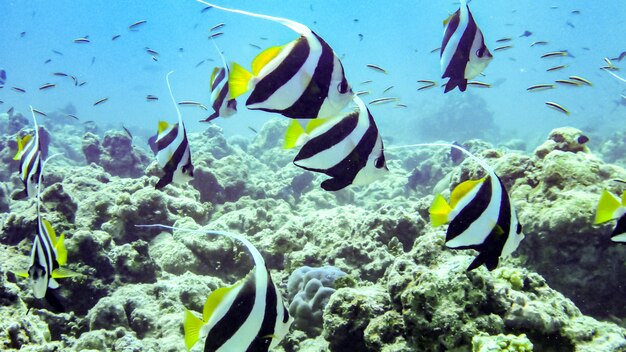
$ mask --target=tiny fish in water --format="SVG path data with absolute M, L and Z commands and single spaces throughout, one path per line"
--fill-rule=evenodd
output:
M 118 39 L 118 37 L 119 39 L 121 35 L 117 34 L 117 35 L 112 36 L 111 40 L 114 41 Z
M 178 102 L 178 105 L 187 106 L 198 106 L 203 105 L 199 102 L 193 101 L 182 101 Z
M 195 65 L 196 68 L 202 65 L 207 60 L 203 60 L 199 62 Z
M 158 99 L 158 97 L 154 95 L 147 95 L 146 98 L 147 101 L 157 101 Z
M 431 81 L 430 83 L 426 83 L 425 85 L 418 88 L 417 90 L 419 91 L 431 88 L 436 86 L 436 83 Z
M 368 103 L 370 105 L 378 105 L 387 103 L 392 102 L 398 101 L 400 99 L 397 97 L 381 97 L 383 98 L 378 98 L 373 100 Z
M 552 67 L 551 67 L 545 70 L 548 72 L 550 72 L 560 70 L 565 68 L 569 66 L 570 65 L 560 65 Z
M 370 91 L 364 90 L 359 91 L 355 92 L 355 95 L 358 96 L 366 95 L 370 94 Z
M 441 47 L 440 47 L 433 49 L 429 52 L 431 53 L 435 53 L 440 51 L 441 49 Z
M 20 38 L 23 38 L 26 34 L 26 32 L 24 31 L 20 33 Z
M 141 20 L 132 24 L 127 28 L 132 31 L 139 29 L 138 28 L 148 22 L 146 21 L 148 20 Z
M 526 30 L 519 36 L 522 37 L 528 37 L 532 35 L 533 33 L 527 30 Z
M 152 54 L 150 55 L 158 56 L 159 54 L 158 52 L 148 47 L 145 48 L 145 49 L 147 53 Z
M 39 110 L 33 108 L 32 111 L 37 114 L 42 116 L 47 117 L 47 116 L 48 115 L 43 112 Z
M 581 83 L 580 83 L 576 81 L 570 80 L 566 80 L 558 79 L 560 80 L 555 80 L 555 83 L 558 83 L 563 85 L 572 86 L 577 86 L 575 87 L 581 86 Z
M 123 125 L 122 126 L 123 129 L 132 141 L 133 137 L 133 136 L 129 129 L 127 128 Z
M 620 53 L 617 57 L 611 59 L 617 61 L 622 61 L 625 57 L 626 59 L 626 51 L 624 51 Z
M 494 48 L 493 52 L 505 50 L 513 48 L 513 46 L 511 45 L 504 45 L 506 46 L 501 46 Z
M 375 64 L 367 64 L 366 67 L 373 69 L 375 71 L 387 74 L 387 71 L 381 67 Z
M 76 116 L 72 114 L 67 114 L 66 116 L 76 120 L 78 120 L 80 119 Z
M 374 82 L 371 80 L 368 80 L 358 83 L 362 85 L 364 84 L 368 84 Z
M 590 86 L 594 85 L 588 80 L 579 76 L 569 76 L 570 81 L 571 80 L 585 84 L 589 86 Z
M 68 75 L 68 74 L 61 72 L 57 72 L 53 73 L 53 75 L 63 77 L 67 77 Z
M 397 107 L 407 108 L 407 105 L 402 103 L 397 103 L 396 106 Z
M 214 39 L 223 35 L 225 33 L 221 32 L 216 32 L 208 36 L 209 39 Z
M 248 130 L 249 129 L 256 134 L 257 132 L 258 134 L 258 131 L 252 127 L 250 126 L 248 126 Z
M 554 102 L 546 102 L 545 104 L 553 109 L 558 111 L 567 115 L 570 115 L 570 112 L 566 109 L 560 105 Z
M 0 69 L 0 86 L 5 84 L 7 79 L 7 75 L 5 70 L 4 69 Z
M 260 49 L 258 50 L 262 49 L 260 46 L 250 43 L 249 42 L 249 46 L 254 47 L 252 48 Z
M 24 93 L 26 92 L 26 90 L 22 88 L 18 87 L 12 87 L 11 89 L 17 92 Z
M 56 85 L 51 83 L 46 83 L 39 87 L 39 90 L 44 90 L 56 87 Z
M 479 81 L 468 81 L 467 84 L 469 86 L 471 86 L 483 88 L 491 88 L 491 84 Z
M 93 106 L 96 106 L 105 102 L 108 101 L 109 98 L 104 98 L 100 99 L 93 104 Z
M 225 23 L 220 23 L 210 28 L 209 31 L 211 32 L 218 29 L 223 27 L 224 25 L 225 27 Z
M 387 93 L 389 91 L 394 88 L 393 84 L 392 86 L 390 86 L 384 89 L 382 93 L 383 94 Z
M 530 46 L 532 47 L 538 45 L 546 45 L 549 43 L 546 41 L 537 41 L 533 42 Z
M 44 64 L 47 64 L 51 62 L 53 60 L 49 59 L 46 59 L 48 60 L 45 60 Z
M 541 58 L 560 57 L 567 56 L 568 54 L 568 52 L 564 51 L 557 51 L 553 52 L 549 52 L 545 54 L 542 55 Z
M 61 52 L 57 50 L 52 50 L 53 53 L 59 55 L 59 56 L 63 56 L 64 54 Z
M 206 12 L 212 8 L 212 6 L 208 6 L 204 7 L 201 11 L 201 13 L 205 13 Z
M 548 89 L 553 89 L 557 87 L 553 84 L 538 84 L 529 87 L 525 90 L 532 92 L 536 91 L 540 91 Z
M 77 38 L 72 41 L 75 43 L 90 43 L 90 40 L 84 37 L 80 37 L 82 38 Z
M 495 41 L 498 43 L 501 43 L 508 42 L 512 40 L 512 38 L 508 37 L 504 37 L 506 38 L 502 38 Z

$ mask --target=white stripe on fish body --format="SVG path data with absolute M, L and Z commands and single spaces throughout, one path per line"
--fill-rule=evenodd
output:
M 173 174 L 172 182 L 176 184 L 183 184 L 191 180 L 193 178 L 189 174 L 189 172 L 183 172 L 184 167 L 191 163 L 190 156 L 190 149 L 188 144 L 187 147 Z
M 345 76 L 345 73 L 342 65 L 334 50 L 333 52 L 334 57 L 333 64 L 333 70 L 327 96 L 319 110 L 317 118 L 326 118 L 335 116 L 350 103 L 353 98 L 352 91 L 350 87 L 348 93 L 340 93 L 339 87 Z
M 465 0 L 462 0 L 461 2 L 459 18 L 459 23 L 454 33 L 450 37 L 445 47 L 441 51 L 441 56 L 440 60 L 441 68 L 442 73 L 445 73 L 453 58 L 455 54 L 460 43 L 462 37 L 467 28 L 469 21 L 469 11 Z M 444 37 L 447 30 L 450 23 L 450 21 L 444 29 Z
M 491 60 L 491 56 L 487 48 L 485 47 L 484 57 L 480 58 L 476 55 L 479 49 L 484 46 L 484 38 L 481 30 L 476 25 L 476 34 L 473 41 L 469 55 L 469 62 L 468 62 L 464 72 L 464 77 L 469 80 L 474 78 L 486 69 Z
M 295 104 L 302 95 L 311 81 L 322 54 L 322 47 L 319 41 L 312 35 L 303 37 L 309 47 L 309 54 L 306 60 L 293 77 L 292 77 L 269 97 L 265 101 L 248 105 L 249 109 L 263 109 L 284 110 Z M 281 52 L 274 60 L 277 67 L 291 51 L 285 48 Z M 264 77 L 275 69 L 265 72 L 265 66 L 259 74 L 259 77 Z M 292 50 L 295 43 L 302 38 L 295 40 L 290 48 Z
M 500 212 L 502 193 L 502 188 L 496 175 L 490 173 L 490 181 L 492 190 L 491 197 L 486 209 L 483 212 L 465 231 L 449 241 L 445 243 L 449 248 L 454 248 L 462 246 L 479 245 L 483 243 L 497 224 Z M 481 185 L 475 187 L 477 192 Z
M 183 142 L 184 136 L 184 132 L 183 128 L 178 128 L 176 137 L 165 149 L 159 150 L 156 156 L 157 161 L 159 166 L 163 169 L 167 164 L 174 154 L 179 145 Z M 180 125 L 178 123 L 169 126 L 166 130 L 159 134 L 156 141 L 157 145 L 160 140 L 169 134 L 175 128 Z M 186 160 L 185 158 L 181 160 Z
M 49 277 L 50 273 L 47 266 L 48 265 L 44 251 L 43 245 L 41 244 L 39 236 L 36 236 L 33 242 L 33 247 L 31 256 L 32 260 L 31 265 L 29 268 L 29 277 L 35 298 L 44 298 L 49 284 Z

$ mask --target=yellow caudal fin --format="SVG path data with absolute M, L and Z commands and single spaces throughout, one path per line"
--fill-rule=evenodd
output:
M 78 273 L 66 268 L 58 268 L 54 270 L 53 270 L 51 274 L 51 277 L 55 279 L 62 278 L 66 278 L 79 276 L 82 275 Z
M 201 327 L 205 324 L 201 319 L 197 317 L 189 310 L 185 309 L 184 327 L 185 343 L 187 350 L 191 350 L 198 340 Z
M 275 46 L 266 49 L 259 54 L 253 59 L 252 64 L 252 73 L 255 77 L 259 74 L 263 67 L 264 67 L 272 60 L 278 55 L 283 48 L 283 46 Z
M 285 149 L 291 149 L 297 146 L 297 143 L 299 139 L 305 132 L 302 127 L 296 120 L 292 119 L 286 131 L 285 135 L 285 139 L 283 147 Z
M 477 180 L 469 180 L 465 181 L 460 184 L 451 192 L 450 199 L 450 207 L 454 208 L 462 198 L 466 196 L 473 188 L 480 184 L 484 182 L 486 178 L 484 178 Z
M 432 226 L 436 227 L 444 224 L 448 222 L 448 216 L 452 208 L 448 204 L 444 197 L 439 193 L 435 198 L 429 210 L 431 222 Z
M 159 121 L 158 126 L 158 134 L 159 134 L 166 130 L 169 126 L 169 124 L 165 121 Z
M 231 70 L 228 81 L 230 95 L 230 99 L 234 99 L 247 92 L 250 80 L 252 79 L 253 75 L 239 64 L 233 62 L 231 66 Z
M 28 271 L 24 270 L 21 270 L 17 271 L 10 271 L 12 272 L 16 275 L 20 277 L 27 278 L 29 278 L 29 274 Z
M 596 213 L 595 224 L 600 224 L 612 220 L 616 217 L 615 213 L 621 205 L 619 198 L 608 191 L 604 190 L 599 201 Z
M 65 265 L 67 261 L 67 250 L 64 244 L 64 238 L 65 238 L 64 234 L 61 234 L 58 238 L 58 239 L 55 245 L 55 248 L 57 252 L 57 261 L 60 266 Z

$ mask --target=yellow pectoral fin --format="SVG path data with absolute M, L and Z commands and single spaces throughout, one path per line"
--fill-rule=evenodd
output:
M 596 213 L 595 224 L 599 224 L 615 219 L 615 213 L 621 205 L 620 199 L 608 191 L 604 190 L 599 201 Z
M 290 149 L 296 147 L 297 142 L 301 135 L 305 133 L 305 132 L 301 125 L 296 121 L 292 119 L 290 124 L 287 129 L 285 135 L 285 139 L 283 147 L 285 149 Z
M 22 270 L 18 271 L 12 271 L 14 274 L 20 277 L 27 278 L 29 277 L 29 275 L 28 271 Z
M 468 194 L 473 188 L 482 183 L 487 179 L 483 178 L 478 180 L 468 180 L 458 185 L 452 192 L 450 196 L 450 207 L 454 208 L 462 198 Z
M 309 133 L 310 133 L 319 127 L 323 125 L 331 119 L 331 118 L 316 118 L 309 121 L 309 122 L 306 126 L 306 132 Z
M 67 250 L 64 244 L 64 234 L 61 234 L 58 239 L 58 240 L 55 245 L 55 248 L 57 252 L 57 261 L 60 266 L 65 265 L 67 261 Z
M 169 124 L 165 121 L 159 121 L 158 126 L 158 134 L 159 134 L 166 130 L 169 126 Z
M 435 198 L 429 210 L 431 222 L 432 226 L 436 227 L 444 224 L 448 222 L 448 218 L 449 214 L 452 209 L 448 204 L 445 199 L 440 193 Z
M 259 54 L 253 59 L 252 64 L 252 72 L 254 76 L 258 75 L 262 69 L 264 67 L 271 61 L 280 53 L 284 46 L 275 46 L 266 49 Z
M 196 316 L 189 310 L 185 309 L 184 326 L 185 344 L 188 351 L 196 344 L 199 338 L 200 328 L 206 323 Z
M 81 274 L 65 268 L 58 268 L 51 272 L 51 277 L 56 279 L 61 278 L 66 278 L 80 276 Z
M 236 63 L 232 63 L 231 70 L 228 80 L 230 99 L 235 99 L 248 91 L 249 83 L 253 76 L 252 74 L 240 65 Z

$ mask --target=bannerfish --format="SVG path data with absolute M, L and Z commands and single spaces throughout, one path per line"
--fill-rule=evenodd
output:
M 30 265 L 27 270 L 15 272 L 16 275 L 30 279 L 30 283 L 32 288 L 34 297 L 38 299 L 45 298 L 57 311 L 64 311 L 64 307 L 60 303 L 54 294 L 53 296 L 48 289 L 57 289 L 59 285 L 56 279 L 78 276 L 79 274 L 62 267 L 67 261 L 67 251 L 64 244 L 64 234 L 57 236 L 50 223 L 42 217 L 40 209 L 40 195 L 43 170 L 47 161 L 60 154 L 55 154 L 43 162 L 41 166 L 41 173 L 38 177 L 36 202 L 37 212 L 37 233 L 32 246 L 30 258 Z
M 199 0 L 203 4 L 212 6 L 218 9 L 273 21 L 281 24 L 300 34 L 299 38 L 287 44 L 268 48 L 261 52 L 251 63 L 252 72 L 248 71 L 238 64 L 232 63 L 229 84 L 230 98 L 234 99 L 245 93 L 251 91 L 245 105 L 250 109 L 278 113 L 290 118 L 302 119 L 325 118 L 336 116 L 352 100 L 353 92 L 345 76 L 343 67 L 339 58 L 330 46 L 319 36 L 308 27 L 292 20 L 221 7 Z
M 211 106 L 214 112 L 201 122 L 209 122 L 218 117 L 229 117 L 233 115 L 237 112 L 237 103 L 235 99 L 230 99 L 228 79 L 229 81 L 230 71 L 223 55 L 214 40 L 212 41 L 222 60 L 223 67 L 215 67 L 213 70 L 210 81 L 210 88 L 211 94 L 210 98 Z
M 465 0 L 461 0 L 461 5 L 459 9 L 447 19 L 444 22 L 445 29 L 440 56 L 440 61 L 442 73 L 442 78 L 450 78 L 445 87 L 444 94 L 458 87 L 461 92 L 466 90 L 468 80 L 472 79 L 485 70 L 493 57 L 485 44 L 482 32 L 475 22 L 467 4 Z
M 16 194 L 13 198 L 17 200 L 29 197 L 33 197 L 36 195 L 39 176 L 41 173 L 41 161 L 46 158 L 48 146 L 43 144 L 39 133 L 39 127 L 36 120 L 34 109 L 30 107 L 34 125 L 34 134 L 24 136 L 23 138 L 17 137 L 17 143 L 18 149 L 13 159 L 19 161 L 19 167 L 18 172 L 24 186 L 24 190 Z
M 617 242 L 626 242 L 626 192 L 623 192 L 621 198 L 618 197 L 606 190 L 604 190 L 600 198 L 596 211 L 595 224 L 601 224 L 613 220 L 618 219 L 616 226 L 613 230 L 611 236 L 611 240 Z
M 292 122 L 286 133 L 284 147 L 288 149 L 298 146 L 302 146 L 293 162 L 297 166 L 310 171 L 323 173 L 331 177 L 320 184 L 325 191 L 336 191 L 351 185 L 366 185 L 380 178 L 389 171 L 386 165 L 383 147 L 383 142 L 373 118 L 365 104 L 359 97 L 355 95 L 354 100 L 358 106 L 358 110 L 341 116 L 325 120 L 311 120 L 304 131 L 298 123 Z
M 4 85 L 6 82 L 7 78 L 6 71 L 4 69 L 0 69 L 0 86 Z
M 458 149 L 480 164 L 487 171 L 487 176 L 478 180 L 468 180 L 455 187 L 450 196 L 449 204 L 440 193 L 436 196 L 429 210 L 432 225 L 436 227 L 449 223 L 446 235 L 446 246 L 456 249 L 474 249 L 480 253 L 472 262 L 466 270 L 472 270 L 484 264 L 490 271 L 496 268 L 500 259 L 510 255 L 524 238 L 521 225 L 505 188 L 493 169 L 482 160 L 461 147 L 454 145 L 444 145 Z
M 156 189 L 160 189 L 173 182 L 178 184 L 186 182 L 193 177 L 193 168 L 188 140 L 181 113 L 174 99 L 169 80 L 169 75 L 173 72 L 169 72 L 166 77 L 168 87 L 172 101 L 176 109 L 178 116 L 178 123 L 171 125 L 164 121 L 159 121 L 157 134 L 149 139 L 149 144 L 156 156 L 158 164 L 165 173 L 160 179 L 155 186 Z
M 245 245 L 253 260 L 254 266 L 247 276 L 230 286 L 222 287 L 212 291 L 205 303 L 201 318 L 186 308 L 183 326 L 187 350 L 218 351 L 267 351 L 276 347 L 288 332 L 293 320 L 289 313 L 281 292 L 273 281 L 265 262 L 260 253 L 249 240 L 240 235 L 223 231 L 213 231 L 191 230 L 167 226 L 160 225 L 136 225 L 142 227 L 160 227 L 165 229 L 228 237 Z

